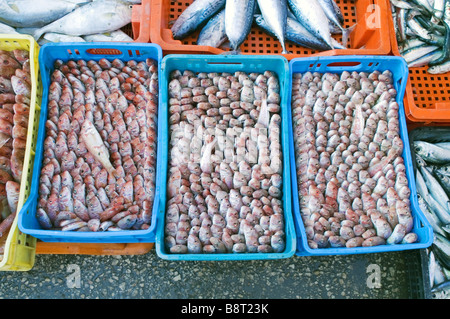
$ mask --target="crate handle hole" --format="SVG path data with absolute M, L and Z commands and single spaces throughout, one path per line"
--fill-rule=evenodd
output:
M 333 62 L 327 65 L 327 67 L 346 67 L 357 66 L 361 64 L 361 62 L 354 61 L 354 62 L 349 61 L 347 62 Z
M 207 62 L 207 64 L 216 65 L 240 65 L 243 63 L 237 62 Z
M 99 48 L 90 48 L 92 49 L 88 49 L 85 51 L 89 54 L 96 55 L 121 55 L 122 53 L 121 51 L 117 49 Z

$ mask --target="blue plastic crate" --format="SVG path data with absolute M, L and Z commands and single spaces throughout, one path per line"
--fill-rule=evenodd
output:
M 50 43 L 40 47 L 39 62 L 43 88 L 43 93 L 39 123 L 36 150 L 30 195 L 19 213 L 18 226 L 22 232 L 33 236 L 45 242 L 107 243 L 127 243 L 144 242 L 151 243 L 155 242 L 157 213 L 159 209 L 159 177 L 157 172 L 155 185 L 156 185 L 155 198 L 153 206 L 151 225 L 147 230 L 131 230 L 104 232 L 86 232 L 51 230 L 42 229 L 35 215 L 37 208 L 39 181 L 43 157 L 43 145 L 46 135 L 45 123 L 47 119 L 47 110 L 49 87 L 51 83 L 50 76 L 54 69 L 54 61 L 59 59 L 65 62 L 72 60 L 76 61 L 81 59 L 98 61 L 104 57 L 111 61 L 117 58 L 123 61 L 133 60 L 138 61 L 145 61 L 148 57 L 157 60 L 159 69 L 162 58 L 162 51 L 159 45 L 143 43 L 110 43 L 106 42 L 88 43 Z M 162 161 L 160 149 L 163 147 L 158 139 L 157 144 L 157 170 Z M 158 126 L 158 137 L 162 135 L 163 127 Z M 159 97 L 158 114 L 160 111 L 161 97 Z
M 203 55 L 169 55 L 163 58 L 161 69 L 161 88 L 162 106 L 160 115 L 161 126 L 168 127 L 168 84 L 170 72 L 174 70 L 189 70 L 195 72 L 228 72 L 233 73 L 237 71 L 262 73 L 267 70 L 275 72 L 280 80 L 281 110 L 282 123 L 281 128 L 282 132 L 283 172 L 283 206 L 285 221 L 286 246 L 284 251 L 280 253 L 239 253 L 211 254 L 174 254 L 167 251 L 164 241 L 166 189 L 161 186 L 160 193 L 161 202 L 158 216 L 155 248 L 157 253 L 162 259 L 175 260 L 244 260 L 277 259 L 287 258 L 294 255 L 296 248 L 296 236 L 292 213 L 291 190 L 289 163 L 289 140 L 286 134 L 288 128 L 290 115 L 287 107 L 289 82 L 288 75 L 289 68 L 287 60 L 281 56 Z M 161 139 L 164 146 L 163 155 L 164 161 L 161 168 L 161 185 L 167 184 L 169 140 L 169 133 L 167 129 Z
M 402 156 L 404 160 L 410 190 L 411 210 L 414 220 L 413 232 L 417 233 L 418 237 L 417 242 L 410 244 L 382 245 L 372 247 L 340 248 L 323 248 L 313 249 L 309 247 L 303 222 L 300 213 L 299 197 L 293 136 L 293 125 L 291 120 L 289 126 L 291 166 L 294 218 L 298 239 L 296 255 L 300 256 L 323 255 L 340 255 L 373 253 L 425 248 L 432 244 L 432 228 L 419 208 L 418 203 L 414 174 L 403 103 L 405 88 L 408 78 L 408 69 L 404 60 L 400 57 L 388 56 L 335 56 L 331 57 L 297 58 L 290 61 L 290 92 L 292 92 L 292 81 L 294 73 L 303 73 L 309 71 L 323 73 L 327 72 L 334 73 L 342 73 L 343 71 L 370 72 L 377 70 L 382 71 L 389 70 L 393 73 L 394 86 L 397 91 L 397 100 L 399 108 L 400 136 L 404 145 Z M 288 110 L 292 113 L 291 104 L 292 94 L 289 94 Z

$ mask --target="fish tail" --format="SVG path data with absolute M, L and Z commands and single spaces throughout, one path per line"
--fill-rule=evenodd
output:
M 44 28 L 40 28 L 36 30 L 32 35 L 35 40 L 38 41 L 45 32 Z
M 342 28 L 342 45 L 345 47 L 347 47 L 348 39 L 351 33 L 352 33 L 356 26 L 356 24 L 354 24 L 354 25 L 347 28 Z

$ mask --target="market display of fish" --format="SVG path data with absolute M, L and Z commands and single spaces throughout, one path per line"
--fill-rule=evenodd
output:
M 298 45 L 317 50 L 345 49 L 349 34 L 354 28 L 343 28 L 344 18 L 335 0 L 314 0 L 310 1 L 282 0 L 257 0 L 247 1 L 225 0 L 196 0 L 185 9 L 174 22 L 171 28 L 174 39 L 183 39 L 199 31 L 197 39 L 197 45 L 206 45 L 214 47 L 224 47 L 228 45 L 233 52 L 237 52 L 250 33 L 253 24 L 268 34 L 276 38 L 281 44 L 281 54 L 288 54 L 286 47 L 287 41 Z M 342 34 L 344 43 L 340 43 L 331 36 L 335 34 Z
M 432 227 L 434 236 L 432 245 L 428 250 L 428 268 L 430 275 L 430 285 L 433 298 L 440 299 L 447 299 L 450 295 L 450 201 L 450 144 L 446 138 L 449 132 L 445 127 L 444 131 L 437 129 L 433 131 L 424 132 L 424 134 L 416 134 L 416 138 L 412 140 L 413 146 L 413 157 L 416 162 L 416 185 L 419 204 L 422 211 Z
M 339 74 L 311 72 L 293 73 L 292 98 L 292 113 L 295 155 L 301 219 L 304 225 L 309 247 L 316 249 L 332 247 L 364 247 L 382 245 L 406 244 L 416 242 L 418 238 L 413 229 L 413 219 L 410 206 L 410 193 L 404 160 L 402 156 L 403 142 L 399 134 L 399 105 L 396 101 L 397 93 L 392 84 L 393 80 L 391 71 L 355 72 L 345 71 Z
M 141 1 L 114 0 L 5 0 L 0 0 L 0 33 L 11 34 L 28 34 L 33 36 L 40 46 L 49 42 L 74 42 L 115 41 L 134 41 L 130 37 L 122 32 L 121 28 L 131 23 L 132 5 L 141 3 Z
M 20 184 L 21 180 L 26 147 L 32 83 L 30 72 L 30 67 L 29 52 L 25 50 L 16 49 L 11 51 L 0 50 L 0 213 L 0 238 L 7 235 L 16 215 L 20 191 Z
M 214 253 L 278 253 L 285 251 L 285 223 L 282 199 L 282 169 L 280 83 L 276 73 L 269 71 L 254 73 L 237 72 L 233 73 L 197 73 L 187 70 L 175 70 L 171 72 L 168 86 L 170 139 L 166 212 L 164 222 L 165 246 L 170 253 L 187 254 Z
M 156 138 L 158 95 L 158 66 L 156 61 L 149 58 L 144 61 L 123 61 L 119 59 L 109 60 L 102 58 L 97 62 L 93 60 L 83 60 L 55 61 L 49 86 L 48 117 L 45 123 L 46 135 L 44 142 L 44 157 L 41 170 L 38 203 L 36 217 L 42 228 L 65 231 L 113 231 L 146 229 L 150 226 L 155 193 L 156 171 Z
M 398 46 L 401 55 L 406 61 L 409 67 L 421 67 L 428 66 L 427 73 L 436 74 L 442 74 L 450 71 L 450 1 L 446 0 L 414 0 L 416 1 L 391 0 L 391 7 Z

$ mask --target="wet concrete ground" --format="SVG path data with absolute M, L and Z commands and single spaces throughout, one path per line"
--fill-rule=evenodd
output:
M 301 257 L 295 256 L 288 259 L 269 261 L 169 261 L 159 258 L 153 249 L 144 255 L 124 256 L 60 255 L 36 255 L 36 261 L 32 270 L 25 272 L 0 272 L 0 298 L 8 299 L 27 298 L 33 299 L 52 298 L 77 299 L 103 299 L 107 298 L 134 299 L 204 299 L 209 298 L 224 299 L 396 299 L 425 298 L 421 275 L 420 251 L 410 251 L 357 255 L 313 257 Z

